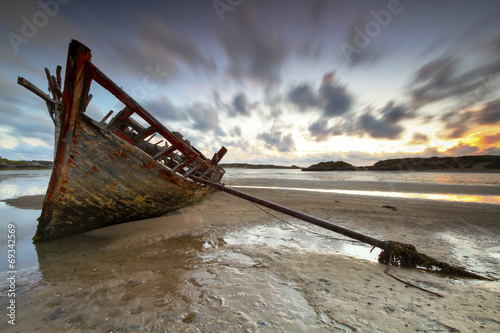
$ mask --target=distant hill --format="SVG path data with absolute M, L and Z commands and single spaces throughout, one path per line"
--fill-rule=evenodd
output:
M 357 168 L 349 163 L 342 161 L 333 162 L 335 161 L 330 161 L 328 162 L 321 162 L 302 169 L 302 171 L 355 171 Z
M 301 169 L 301 167 L 293 165 L 291 166 L 281 166 L 265 164 L 258 164 L 238 163 L 222 163 L 218 165 L 224 168 L 235 168 L 256 169 Z
M 0 170 L 5 170 L 28 169 L 50 169 L 53 165 L 52 161 L 35 160 L 29 161 L 15 161 L 0 157 Z
M 372 166 L 357 167 L 343 161 L 337 161 L 321 162 L 302 169 L 302 171 L 364 171 L 368 170 L 373 171 L 397 171 L 404 170 L 427 171 L 464 171 L 475 172 L 482 171 L 491 172 L 500 171 L 500 156 L 494 155 L 479 155 L 477 156 L 443 157 L 415 158 L 388 159 L 377 162 Z
M 368 170 L 381 171 L 414 170 L 426 171 L 439 170 L 455 170 L 468 171 L 493 170 L 495 169 L 500 170 L 500 156 L 490 155 L 480 155 L 476 156 L 444 157 L 418 158 L 390 159 L 377 162 Z

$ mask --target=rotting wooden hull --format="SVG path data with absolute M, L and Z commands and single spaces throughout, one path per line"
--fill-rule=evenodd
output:
M 46 103 L 51 117 L 56 127 L 56 144 L 53 168 L 34 241 L 46 240 L 119 223 L 159 216 L 199 201 L 213 190 L 189 179 L 193 176 L 219 183 L 225 171 L 217 165 L 227 151 L 224 146 L 209 160 L 179 133 L 170 131 L 102 72 L 92 63 L 90 49 L 73 39 L 69 45 L 64 84 L 62 91 L 61 66 L 57 67 L 57 78 L 46 72 L 52 98 L 23 78 L 18 78 L 18 83 L 42 98 Z M 99 123 L 84 114 L 92 97 L 89 93 L 92 82 L 101 85 L 126 106 L 112 119 L 106 123 L 113 110 Z M 156 142 L 149 142 L 158 134 Z
M 169 170 L 141 150 L 129 144 L 115 134 L 84 115 L 79 115 L 76 120 L 76 129 L 71 144 L 68 160 L 61 174 L 61 185 L 53 199 L 54 203 L 50 215 L 42 213 L 34 240 L 44 240 L 124 222 L 159 216 L 199 201 L 213 190 L 184 178 Z

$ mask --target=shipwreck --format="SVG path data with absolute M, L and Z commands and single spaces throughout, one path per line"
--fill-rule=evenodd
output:
M 91 51 L 84 45 L 73 39 L 69 46 L 63 91 L 61 88 L 61 66 L 57 67 L 56 77 L 46 69 L 51 97 L 25 79 L 20 77 L 17 82 L 44 100 L 56 128 L 54 164 L 34 240 L 41 241 L 124 222 L 160 216 L 199 201 L 216 189 L 290 216 L 324 228 L 381 249 L 379 262 L 387 265 L 385 272 L 400 281 L 417 288 L 421 288 L 401 280 L 388 272 L 390 266 L 421 268 L 431 271 L 493 281 L 493 279 L 435 259 L 417 251 L 414 245 L 388 240 L 380 240 L 230 188 L 220 182 L 225 172 L 218 164 L 227 151 L 223 146 L 210 160 L 206 157 L 179 133 L 170 131 L 128 95 L 91 62 Z M 99 123 L 86 115 L 85 111 L 92 97 L 89 92 L 92 81 L 100 84 L 126 106 L 110 120 L 111 110 Z M 153 136 L 158 136 L 155 143 L 151 143 Z
M 55 126 L 55 148 L 54 163 L 34 241 L 41 241 L 124 222 L 160 216 L 201 200 L 214 190 L 188 178 L 194 176 L 217 183 L 223 178 L 224 170 L 217 165 L 227 150 L 223 146 L 210 160 L 179 133 L 170 131 L 117 85 L 92 63 L 90 48 L 73 39 L 69 46 L 63 88 L 61 76 L 62 67 L 58 66 L 55 77 L 46 69 L 50 96 L 22 77 L 18 77 L 18 83 L 33 92 L 44 100 Z M 92 97 L 89 93 L 92 82 L 102 86 L 124 104 L 124 108 L 111 118 L 112 110 L 100 122 L 92 119 L 84 113 Z

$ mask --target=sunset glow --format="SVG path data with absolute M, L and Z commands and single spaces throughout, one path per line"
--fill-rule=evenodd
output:
M 229 149 L 224 162 L 258 163 L 305 166 L 324 160 L 343 160 L 362 167 L 386 158 L 500 154 L 500 3 L 496 1 L 464 1 L 445 2 L 404 0 L 340 2 L 318 1 L 232 1 L 221 7 L 210 1 L 150 1 L 146 3 L 123 1 L 119 5 L 100 1 L 64 1 L 50 0 L 38 2 L 23 0 L 3 5 L 0 16 L 3 39 L 0 44 L 0 95 L 0 156 L 12 159 L 52 159 L 53 126 L 42 101 L 16 84 L 17 76 L 23 76 L 45 91 L 47 86 L 43 67 L 55 71 L 56 65 L 65 65 L 67 46 L 71 39 L 76 39 L 92 48 L 93 62 L 150 112 L 170 128 L 181 133 L 209 156 L 224 145 Z M 99 121 L 110 109 L 119 111 L 122 106 L 107 92 L 93 84 L 91 91 L 94 97 L 86 112 Z

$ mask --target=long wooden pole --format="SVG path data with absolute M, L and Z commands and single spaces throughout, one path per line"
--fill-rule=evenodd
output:
M 391 265 L 395 265 L 405 267 L 424 267 L 428 269 L 437 269 L 445 273 L 459 275 L 479 279 L 493 281 L 493 279 L 468 271 L 460 267 L 456 267 L 434 259 L 424 254 L 418 252 L 413 245 L 390 241 L 384 241 L 344 228 L 320 219 L 294 210 L 262 199 L 227 187 L 223 184 L 218 184 L 193 175 L 188 178 L 200 183 L 241 198 L 269 208 L 285 214 L 319 226 L 343 235 L 360 241 L 383 250 L 379 258 L 379 262 Z
M 190 178 L 198 182 L 228 193 L 233 195 L 255 203 L 269 208 L 299 219 L 316 225 L 338 233 L 346 236 L 385 250 L 386 242 L 374 238 L 348 229 L 336 225 L 329 222 L 294 210 L 274 203 L 233 189 L 195 176 L 190 176 Z

